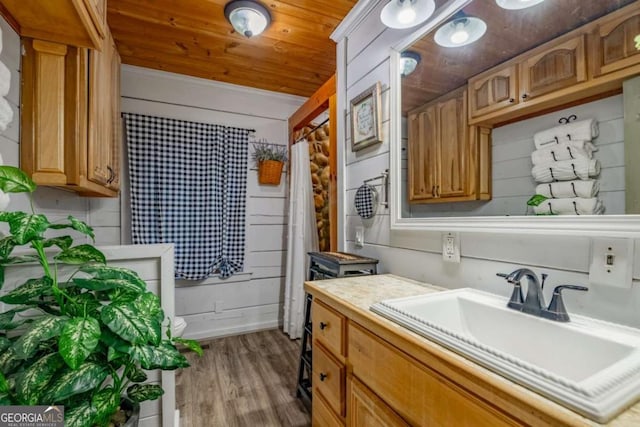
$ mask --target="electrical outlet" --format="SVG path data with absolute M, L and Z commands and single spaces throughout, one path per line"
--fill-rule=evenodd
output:
M 634 243 L 632 239 L 617 238 L 593 238 L 591 248 L 591 262 L 589 272 L 589 284 L 626 288 L 630 288 L 632 283 L 632 273 L 634 250 Z
M 355 246 L 358 248 L 362 248 L 364 245 L 364 227 L 360 226 L 357 226 L 355 232 Z
M 449 233 L 443 234 L 442 241 L 442 252 L 443 260 L 447 262 L 460 263 L 460 248 L 459 233 L 447 232 Z

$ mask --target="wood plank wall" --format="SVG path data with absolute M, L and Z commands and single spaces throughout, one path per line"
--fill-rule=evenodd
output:
M 279 186 L 262 186 L 257 184 L 257 170 L 249 160 L 247 196 L 247 222 L 245 272 L 224 280 L 213 278 L 198 282 L 176 281 L 176 314 L 184 317 L 188 323 L 186 336 L 194 338 L 207 338 L 228 335 L 278 326 L 281 315 L 284 287 L 284 272 L 286 259 L 287 187 L 286 170 Z M 265 138 L 270 142 L 287 145 L 288 117 L 304 102 L 304 98 L 247 88 L 136 67 L 124 66 L 122 76 L 122 111 L 256 129 L 253 139 Z M 122 209 L 123 232 L 129 228 L 129 211 Z M 126 189 L 129 178 L 125 175 L 123 185 Z M 126 232 L 122 243 L 128 243 Z M 123 201 L 128 198 L 125 190 Z
M 344 55 L 346 65 L 338 70 L 338 82 L 345 82 L 346 91 L 338 94 L 346 99 L 344 107 L 348 111 L 348 101 L 379 80 L 383 89 L 383 143 L 355 153 L 351 153 L 348 112 L 343 123 L 346 137 L 342 155 L 345 172 L 343 179 L 345 238 L 342 249 L 380 259 L 379 271 L 386 272 L 451 288 L 470 286 L 508 296 L 512 288 L 503 280 L 494 275 L 499 272 L 509 272 L 520 266 L 528 266 L 536 271 L 549 273 L 545 294 L 549 301 L 553 286 L 568 283 L 588 285 L 588 273 L 590 262 L 591 237 L 583 236 L 572 237 L 537 234 L 515 235 L 487 233 L 460 233 L 462 262 L 458 264 L 443 263 L 442 258 L 442 237 L 440 232 L 417 231 L 405 232 L 390 231 L 389 210 L 379 209 L 375 217 L 369 220 L 361 220 L 356 214 L 353 204 L 355 191 L 365 179 L 374 176 L 389 166 L 389 105 L 388 94 L 390 70 L 389 49 L 408 35 L 411 30 L 393 30 L 384 28 L 379 18 L 380 11 L 387 2 L 381 1 L 346 39 L 338 44 L 339 49 L 344 46 L 345 51 L 338 51 L 338 58 Z M 566 293 L 566 301 L 569 311 L 636 326 L 640 326 L 640 246 L 640 241 L 635 241 L 634 280 L 632 289 L 620 289 L 593 285 L 587 294 Z M 616 134 L 621 115 L 616 106 L 615 111 L 606 113 L 612 121 L 603 126 L 602 132 Z M 365 233 L 365 246 L 361 249 L 354 245 L 355 230 L 363 225 Z M 500 133 L 507 134 L 506 129 L 497 131 L 496 148 L 507 140 Z M 622 141 L 619 135 L 611 138 L 616 142 Z M 517 129 L 515 123 L 510 129 Z
M 41 187 L 34 193 L 34 205 L 37 212 L 46 214 L 53 221 L 72 215 L 94 226 L 96 234 L 96 243 L 100 245 L 120 244 L 120 199 L 92 199 L 80 197 L 73 193 L 51 188 Z M 0 60 L 11 70 L 11 81 L 10 92 L 6 98 L 14 110 L 14 117 L 12 122 L 4 132 L 0 134 L 0 152 L 6 165 L 19 166 L 19 146 L 20 124 L 19 116 L 20 94 L 20 77 L 21 55 L 20 38 L 4 19 L 0 18 L 0 28 L 2 32 L 2 51 L 0 55 Z M 27 197 L 23 195 L 12 195 L 9 209 L 30 211 L 30 205 Z

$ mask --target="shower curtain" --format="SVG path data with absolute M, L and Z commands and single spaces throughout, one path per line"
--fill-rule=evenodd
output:
M 309 144 L 305 139 L 291 147 L 291 169 L 289 203 L 288 237 L 283 330 L 293 339 L 301 337 L 303 328 L 304 316 L 304 297 L 303 282 L 307 279 L 308 263 L 308 252 L 318 250 L 318 240 L 311 177 L 309 150 Z

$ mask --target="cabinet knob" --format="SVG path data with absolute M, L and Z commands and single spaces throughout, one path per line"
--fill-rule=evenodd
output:
M 320 381 L 324 381 L 327 377 L 327 374 L 323 373 L 320 373 L 319 376 L 320 377 Z
M 439 184 L 438 186 L 436 186 L 435 196 L 438 197 L 440 196 L 439 188 Z
M 522 95 L 522 99 L 527 99 L 528 97 L 528 93 L 527 95 L 526 93 Z
M 319 325 L 321 330 L 323 330 L 329 325 L 326 323 L 322 322 L 321 321 Z
M 436 197 L 435 190 L 435 186 L 432 186 L 432 193 L 431 191 L 432 197 Z
M 514 103 L 515 101 L 515 99 L 514 98 L 510 98 L 509 101 L 509 103 Z

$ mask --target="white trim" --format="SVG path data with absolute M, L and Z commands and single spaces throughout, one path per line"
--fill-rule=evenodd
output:
M 330 37 L 334 42 L 338 43 L 342 40 L 350 35 L 381 1 L 389 1 L 387 0 L 360 0 L 350 11 L 332 33 Z
M 336 148 L 337 157 L 336 161 L 337 165 L 337 189 L 344 189 L 347 167 L 345 159 L 347 158 L 346 151 L 348 149 L 345 145 L 347 124 L 346 122 L 347 90 L 347 49 L 348 39 L 343 38 L 337 43 L 336 50 L 336 106 L 337 128 L 336 143 L 340 145 Z M 338 210 L 337 215 L 337 228 L 338 232 L 337 239 L 337 244 L 338 250 L 345 250 L 347 241 L 346 230 L 346 210 L 349 205 L 346 199 L 347 191 L 339 191 L 337 199 Z
M 190 84 L 198 84 L 210 87 L 248 93 L 252 95 L 260 95 L 270 97 L 280 101 L 288 101 L 298 105 L 303 103 L 309 98 L 272 91 L 244 86 L 216 81 L 193 76 L 189 76 L 170 72 L 151 69 L 130 65 L 122 65 L 121 72 L 128 72 L 153 77 L 157 77 L 181 81 Z
M 491 216 L 485 217 L 410 218 L 403 218 L 402 213 L 401 144 L 401 102 L 393 102 L 400 99 L 401 78 L 397 71 L 400 52 L 445 20 L 459 9 L 467 4 L 472 0 L 452 0 L 437 10 L 434 19 L 393 46 L 390 50 L 390 121 L 391 213 L 390 224 L 391 230 L 481 232 L 523 234 L 547 234 L 620 237 L 629 238 L 640 237 L 640 215 L 619 215 L 572 217 Z
M 172 244 L 155 244 L 149 245 L 106 246 L 99 248 L 104 254 L 108 261 L 121 261 L 147 259 L 158 258 L 160 263 L 160 269 L 159 273 L 160 285 L 159 295 L 165 316 L 173 321 L 175 317 L 175 290 L 174 267 L 174 249 Z M 175 371 L 161 371 L 161 378 L 162 386 L 165 392 L 162 396 L 162 427 L 173 427 L 175 420 L 176 401 L 175 392 Z M 163 335 L 167 329 L 163 324 Z M 159 416 L 161 414 L 153 414 Z

